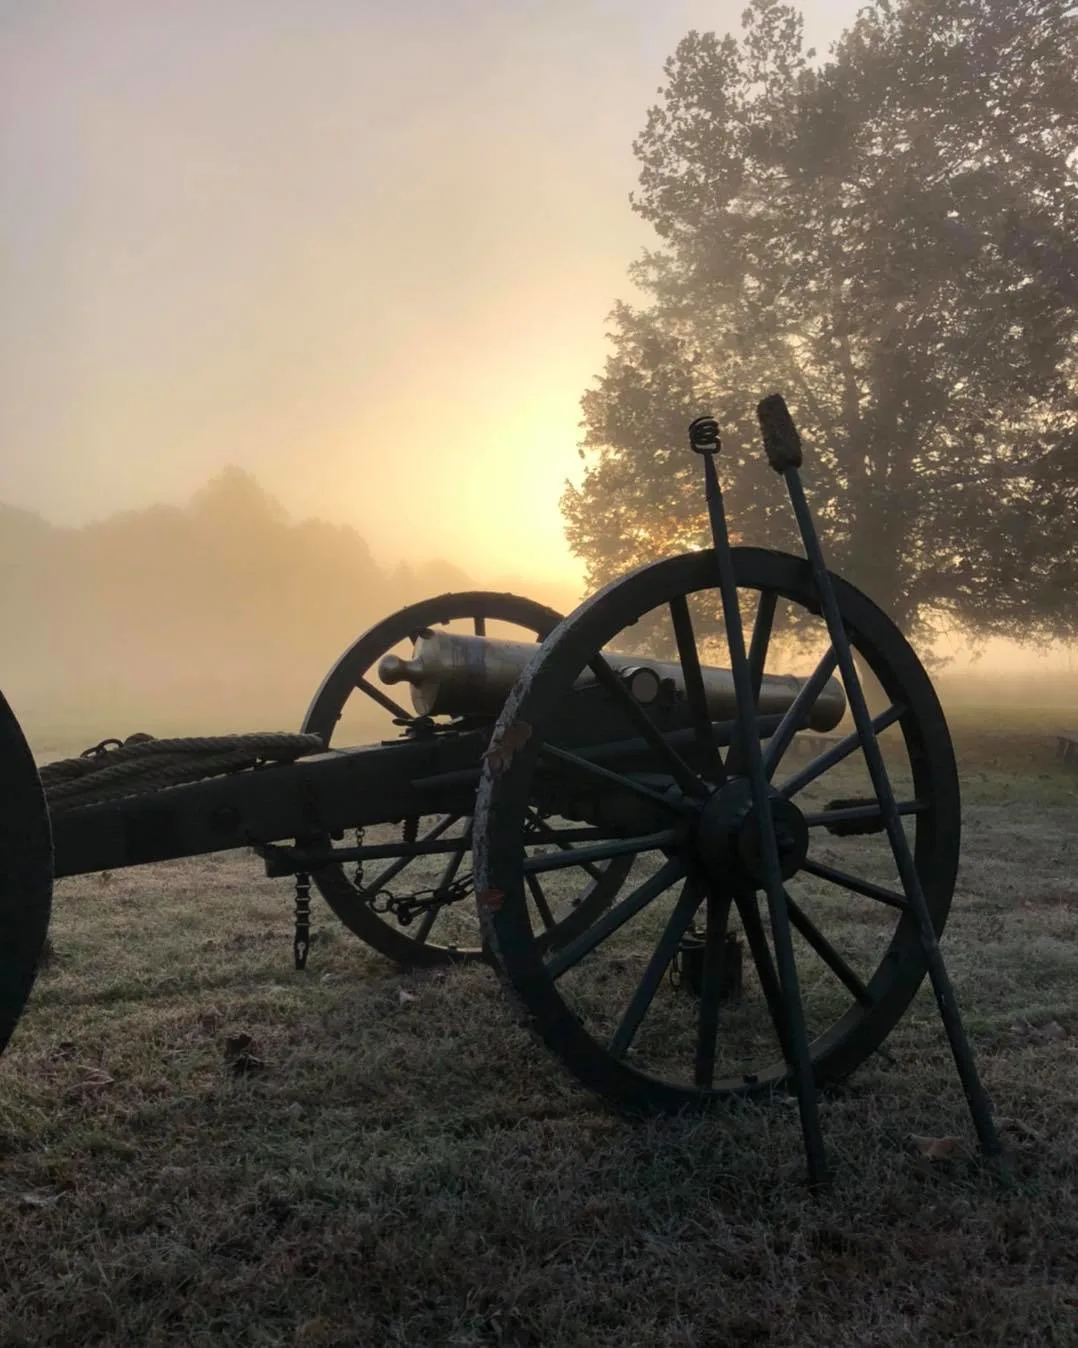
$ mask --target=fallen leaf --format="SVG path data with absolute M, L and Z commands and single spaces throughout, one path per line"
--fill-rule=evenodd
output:
M 1062 1025 L 1057 1021 L 1053 1021 L 1037 1028 L 1032 1034 L 1032 1037 L 1042 1040 L 1057 1040 L 1066 1037 L 1066 1031 Z
M 249 1053 L 242 1053 L 229 1061 L 229 1070 L 236 1076 L 242 1076 L 257 1073 L 265 1070 L 267 1064 L 264 1059 Z
M 80 1084 L 86 1087 L 99 1087 L 113 1084 L 115 1079 L 112 1075 L 103 1069 L 94 1067 L 83 1067 L 84 1077 Z
M 223 1046 L 223 1054 L 228 1061 L 238 1058 L 249 1052 L 254 1046 L 254 1039 L 249 1033 L 239 1033 L 226 1037 Z
M 255 1052 L 258 1047 L 254 1037 L 244 1031 L 225 1037 L 222 1049 L 225 1060 L 232 1074 L 236 1076 L 247 1075 L 260 1072 L 266 1068 L 266 1061 Z
M 417 1001 L 417 995 L 401 988 L 398 994 L 399 1006 L 403 1006 L 411 1002 Z
M 197 1021 L 197 1027 L 203 1034 L 215 1034 L 220 1028 L 223 1018 L 222 1012 L 217 1008 L 211 1006 L 201 1013 Z
M 107 1072 L 102 1069 L 82 1064 L 75 1065 L 83 1074 L 80 1079 L 69 1086 L 64 1092 L 64 1100 L 69 1103 L 76 1103 L 114 1084 L 114 1078 Z
M 1037 1129 L 1020 1118 L 1004 1117 L 997 1117 L 997 1122 L 1000 1127 L 1014 1132 L 1029 1140 L 1039 1144 L 1044 1142 L 1043 1134 Z
M 937 1138 L 910 1134 L 910 1140 L 921 1155 L 931 1161 L 936 1161 L 946 1159 L 954 1155 L 961 1145 L 960 1139 L 953 1137 L 945 1137 Z
M 27 1209 L 42 1209 L 52 1207 L 58 1202 L 62 1195 L 58 1193 L 53 1194 L 40 1192 L 26 1192 L 18 1195 L 17 1203 L 20 1208 Z

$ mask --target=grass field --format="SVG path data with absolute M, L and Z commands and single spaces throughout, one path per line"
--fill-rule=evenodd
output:
M 1012 1160 L 1012 1183 L 1003 1185 L 976 1162 L 969 1120 L 931 997 L 925 990 L 886 1046 L 821 1106 L 836 1183 L 822 1198 L 807 1194 L 796 1108 L 786 1099 L 731 1108 L 717 1116 L 633 1123 L 616 1117 L 575 1083 L 518 1022 L 489 969 L 405 975 L 362 947 L 319 904 L 315 946 L 306 972 L 291 969 L 291 890 L 240 853 L 65 881 L 57 886 L 53 937 L 57 951 L 0 1066 L 0 1345 L 519 1345 L 526 1348 L 828 1344 L 835 1348 L 1078 1343 L 1078 776 L 1055 766 L 1042 717 L 1008 721 L 976 709 L 954 716 L 965 791 L 965 847 L 958 895 L 943 945 Z M 933 1161 L 910 1138 L 959 1139 Z

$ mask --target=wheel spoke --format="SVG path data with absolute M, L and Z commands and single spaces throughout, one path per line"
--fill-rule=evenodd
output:
M 789 1064 L 791 1060 L 784 999 L 771 951 L 767 941 L 757 905 L 756 894 L 752 890 L 735 893 L 735 901 L 743 929 L 745 933 L 784 1059 Z
M 725 937 L 731 903 L 731 893 L 719 894 L 709 884 L 707 899 L 707 920 L 704 950 L 694 1070 L 694 1083 L 698 1088 L 709 1089 L 713 1086 Z
M 546 967 L 550 978 L 558 978 L 590 952 L 685 875 L 685 862 L 679 857 L 672 857 L 653 875 L 639 885 L 636 890 L 600 916 L 593 925 L 552 957 Z
M 394 862 L 373 881 L 363 887 L 365 892 L 376 892 L 397 876 L 422 854 L 415 854 L 403 857 Z M 435 826 L 419 840 L 423 842 L 435 840 L 462 817 L 448 814 L 440 823 Z
M 461 845 L 451 856 L 445 867 L 437 885 L 436 892 L 444 891 L 453 882 L 467 852 L 471 848 L 473 821 L 469 820 L 468 825 L 461 839 Z M 441 911 L 441 905 L 432 904 L 421 920 L 416 930 L 414 938 L 420 945 L 426 941 Z
M 779 788 L 780 794 L 787 800 L 843 760 L 861 746 L 860 733 L 855 730 L 845 737 L 836 745 L 815 758 L 800 771 L 783 783 Z M 873 719 L 871 724 L 878 735 L 900 719 L 906 709 L 899 705 L 893 705 Z
M 669 601 L 668 605 L 675 636 L 695 738 L 701 753 L 704 775 L 719 785 L 725 782 L 726 774 L 715 737 L 706 695 L 693 626 L 686 596 L 679 595 Z
M 786 898 L 787 908 L 791 923 L 798 931 L 824 962 L 862 1005 L 870 1006 L 875 1003 L 866 986 L 850 966 L 796 902 L 787 891 Z
M 754 702 L 758 709 L 760 691 L 777 603 L 777 594 L 770 590 L 760 591 L 748 655 L 749 672 Z M 732 775 L 743 771 L 744 755 L 735 734 L 727 759 L 727 770 Z
M 417 944 L 424 944 L 429 936 L 439 914 L 439 907 L 433 905 L 425 912 L 417 927 L 413 938 Z
M 770 780 L 779 762 L 789 746 L 794 736 L 807 722 L 808 713 L 835 669 L 837 662 L 837 654 L 831 645 L 821 659 L 807 681 L 803 685 L 782 718 L 777 729 L 763 749 L 763 762 L 765 777 Z
M 683 831 L 676 829 L 670 829 L 648 835 L 643 835 L 626 839 L 614 839 L 589 847 L 576 848 L 565 852 L 544 854 L 525 858 L 521 866 L 524 873 L 540 873 L 577 867 L 584 861 L 607 860 L 617 856 L 634 855 L 647 851 L 669 848 L 684 841 Z
M 407 711 L 397 702 L 363 676 L 356 680 L 355 687 L 363 692 L 395 717 L 407 721 L 414 720 L 414 714 Z
M 567 852 L 572 850 L 572 845 L 561 840 L 556 832 L 547 825 L 534 810 L 528 808 L 527 817 L 533 830 L 543 841 L 552 842 Z M 589 862 L 577 863 L 594 881 L 599 881 L 603 873 L 593 864 Z
M 669 812 L 682 815 L 694 812 L 692 806 L 683 798 L 674 798 L 664 795 L 632 777 L 612 771 L 550 743 L 544 743 L 539 748 L 539 755 L 564 763 L 585 775 L 593 777 L 631 792 L 660 806 Z
M 802 862 L 801 870 L 825 880 L 851 892 L 876 900 L 888 906 L 904 911 L 909 907 L 907 899 L 904 895 L 871 882 L 854 876 L 811 858 L 807 858 Z
M 701 901 L 700 886 L 693 876 L 686 879 L 679 897 L 633 995 L 610 1042 L 609 1050 L 614 1057 L 624 1057 L 630 1047 L 636 1032 L 650 1006 L 682 938 L 692 921 Z
M 556 922 L 538 878 L 532 871 L 525 874 L 525 879 L 543 923 L 547 930 L 552 929 Z
M 705 797 L 709 789 L 656 726 L 640 703 L 635 699 L 622 680 L 602 656 L 598 654 L 588 664 L 597 681 L 626 714 L 627 718 L 640 732 L 648 744 L 665 762 L 667 769 L 684 792 L 692 796 Z
M 579 861 L 580 857 L 578 850 L 580 844 L 601 844 L 606 841 L 621 840 L 621 835 L 613 833 L 611 829 L 594 826 L 585 826 L 580 828 L 546 829 L 546 837 L 530 836 L 525 840 L 525 845 L 535 845 L 541 841 L 549 841 L 556 844 L 562 852 L 572 853 L 574 861 Z
M 777 593 L 772 590 L 760 591 L 748 656 L 750 675 L 754 696 L 758 699 L 770 641 L 777 601 Z
M 460 847 L 451 857 L 447 864 L 439 881 L 438 890 L 446 889 L 453 881 L 465 855 L 472 845 L 473 821 L 469 820 L 467 827 L 460 840 Z
M 829 827 L 833 825 L 864 820 L 882 820 L 882 814 L 879 803 L 824 810 L 816 813 L 807 813 L 803 816 L 805 824 L 809 827 Z M 930 810 L 930 805 L 926 802 L 918 800 L 897 802 L 897 811 L 899 815 L 906 816 L 924 813 Z

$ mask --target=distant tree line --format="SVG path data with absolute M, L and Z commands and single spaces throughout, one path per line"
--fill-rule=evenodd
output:
M 0 685 L 16 704 L 39 717 L 50 709 L 116 707 L 119 733 L 138 728 L 122 718 L 151 712 L 198 726 L 207 714 L 226 716 L 280 708 L 287 729 L 298 724 L 309 698 L 334 659 L 364 627 L 405 603 L 469 583 L 463 572 L 444 563 L 382 570 L 357 530 L 315 519 L 297 521 L 247 473 L 230 467 L 210 482 L 184 506 L 158 506 L 118 514 L 80 528 L 59 528 L 32 513 L 0 505 L 0 618 L 5 636 L 0 658 Z

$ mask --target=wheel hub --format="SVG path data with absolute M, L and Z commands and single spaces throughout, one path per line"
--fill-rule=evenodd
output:
M 766 884 L 759 825 L 754 811 L 751 787 L 747 780 L 738 778 L 727 783 L 713 792 L 701 811 L 695 834 L 695 849 L 709 876 L 720 883 L 749 882 L 756 889 Z M 808 828 L 801 811 L 774 788 L 769 788 L 770 810 L 776 837 L 780 873 L 783 879 L 789 879 L 800 869 L 808 851 Z

